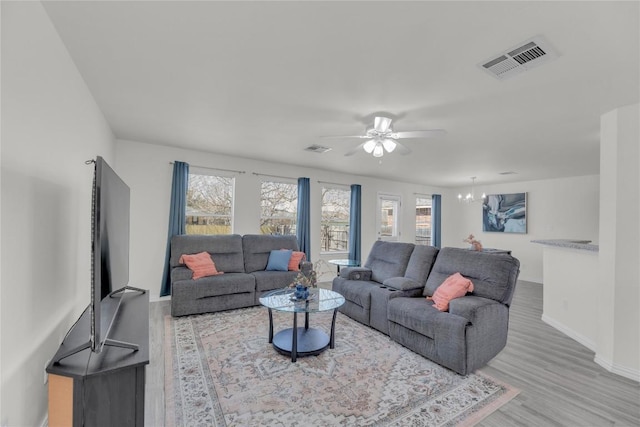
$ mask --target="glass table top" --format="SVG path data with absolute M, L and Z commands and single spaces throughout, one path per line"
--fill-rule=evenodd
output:
M 310 297 L 306 300 L 294 300 L 294 288 L 287 288 L 283 289 L 279 289 L 265 293 L 259 300 L 263 306 L 279 311 L 287 312 L 310 313 L 330 310 L 335 309 L 343 305 L 345 301 L 344 297 L 338 293 L 327 289 L 317 288 L 309 288 Z
M 359 267 L 361 263 L 356 260 L 344 259 L 333 259 L 328 261 L 331 264 L 336 265 L 342 267 Z

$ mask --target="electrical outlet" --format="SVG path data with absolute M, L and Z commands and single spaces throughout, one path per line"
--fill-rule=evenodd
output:
M 48 374 L 46 370 L 51 361 L 51 359 L 49 359 L 45 362 L 44 369 L 44 384 L 45 386 L 48 382 Z

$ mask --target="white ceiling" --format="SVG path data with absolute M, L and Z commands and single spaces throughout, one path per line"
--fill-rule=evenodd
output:
M 617 107 L 640 102 L 639 3 L 602 1 L 532 2 L 435 1 L 421 2 L 217 2 L 143 1 L 139 2 L 49 1 L 44 6 L 117 138 L 179 147 L 438 186 L 467 185 L 473 175 L 479 184 L 597 174 L 599 170 L 599 116 Z M 361 140 L 324 139 L 320 136 L 362 134 L 378 111 L 394 117 L 394 131 L 439 128 L 449 131 L 445 137 L 406 141 L 412 155 L 386 154 L 381 161 L 363 152 L 347 158 L 343 155 Z M 543 35 L 561 55 L 557 60 L 501 82 L 482 71 L 477 64 L 536 35 Z M 333 148 L 326 154 L 307 153 L 304 148 L 315 143 Z M 518 174 L 503 176 L 507 170 Z

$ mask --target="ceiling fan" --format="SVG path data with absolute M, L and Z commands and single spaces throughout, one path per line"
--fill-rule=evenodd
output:
M 392 119 L 388 117 L 380 116 L 375 116 L 373 126 L 367 128 L 364 135 L 350 136 L 333 136 L 329 138 L 357 138 L 366 140 L 347 152 L 344 156 L 350 156 L 356 153 L 361 149 L 375 157 L 383 157 L 385 150 L 387 153 L 396 152 L 404 155 L 409 154 L 411 150 L 399 142 L 398 139 L 421 138 L 426 138 L 446 134 L 445 130 L 440 129 L 394 132 L 391 125 Z

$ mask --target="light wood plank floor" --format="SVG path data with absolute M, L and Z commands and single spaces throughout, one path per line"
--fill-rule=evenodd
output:
M 483 427 L 500 426 L 640 426 L 640 387 L 638 383 L 608 372 L 593 361 L 594 353 L 541 321 L 542 309 L 542 285 L 519 280 L 510 313 L 510 328 L 507 346 L 502 352 L 480 371 L 521 390 L 519 395 L 480 423 Z M 159 427 L 164 425 L 164 316 L 169 314 L 169 301 L 150 303 L 150 333 L 151 361 L 147 369 L 145 416 L 146 426 Z

